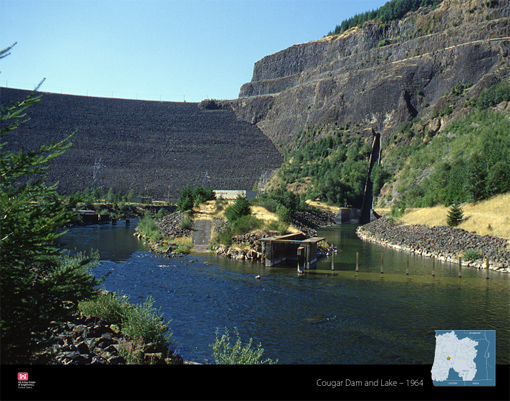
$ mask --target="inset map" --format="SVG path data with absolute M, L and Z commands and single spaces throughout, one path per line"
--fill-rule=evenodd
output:
M 431 370 L 433 383 L 436 386 L 495 386 L 495 330 L 436 330 L 436 342 L 434 362 Z

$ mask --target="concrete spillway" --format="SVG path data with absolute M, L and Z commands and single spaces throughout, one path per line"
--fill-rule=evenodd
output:
M 256 126 L 237 119 L 232 112 L 224 110 L 204 110 L 199 108 L 197 103 L 160 102 L 84 97 L 44 93 L 40 102 L 27 110 L 29 121 L 7 137 L 8 144 L 7 149 L 17 151 L 21 148 L 38 149 L 41 145 L 60 140 L 77 130 L 72 140 L 73 146 L 62 156 L 55 160 L 48 174 L 47 183 L 59 182 L 59 193 L 68 194 L 92 186 L 95 161 L 101 158 L 103 166 L 100 170 L 102 187 L 107 191 L 111 187 L 116 191 L 126 192 L 133 188 L 137 193 L 165 200 L 168 193 L 175 200 L 181 187 L 187 184 L 195 185 L 202 182 L 207 170 L 212 187 L 224 189 L 250 189 L 263 172 L 278 168 L 282 162 L 282 157 L 273 144 Z M 21 100 L 30 92 L 13 89 L 0 88 L 0 103 L 4 105 L 16 100 Z

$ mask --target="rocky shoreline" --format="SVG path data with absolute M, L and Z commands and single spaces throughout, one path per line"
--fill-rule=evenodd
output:
M 146 343 L 141 339 L 133 339 L 123 334 L 121 329 L 117 324 L 112 324 L 93 316 L 85 316 L 77 310 L 64 322 L 52 322 L 45 337 L 36 340 L 41 348 L 32 358 L 32 363 L 50 365 L 124 365 L 128 364 L 141 365 L 169 365 L 197 364 L 194 362 L 186 362 L 180 355 L 163 345 L 155 343 Z M 112 294 L 112 291 L 100 290 L 99 292 L 105 295 Z
M 180 365 L 185 364 L 182 357 L 167 349 L 160 349 L 154 343 L 139 344 L 121 334 L 119 327 L 115 325 L 108 325 L 104 321 L 91 317 L 85 317 L 75 313 L 70 320 L 61 324 L 57 324 L 50 328 L 50 344 L 39 358 L 50 365 L 113 365 L 136 364 L 161 364 Z M 134 348 L 137 353 L 138 362 L 129 362 L 123 355 L 122 348 L 130 350 Z
M 166 238 L 185 237 L 193 235 L 193 228 L 192 224 L 189 226 L 183 223 L 189 217 L 178 211 L 177 211 L 164 217 L 156 222 L 159 227 Z M 179 245 L 171 242 L 171 240 L 165 240 L 153 242 L 142 234 L 137 227 L 133 235 L 145 243 L 148 248 L 152 252 L 170 257 L 180 257 L 185 255 L 187 253 L 179 252 Z
M 258 261 L 262 262 L 263 260 L 261 239 L 274 236 L 275 232 L 266 232 L 262 231 L 261 233 L 249 233 L 242 235 L 232 237 L 232 246 L 221 245 L 217 245 L 213 248 L 213 252 L 217 255 L 233 259 L 241 260 Z M 316 236 L 319 229 L 327 226 L 334 225 L 335 214 L 314 209 L 310 209 L 296 214 L 293 219 L 292 224 L 305 234 L 311 237 Z M 318 258 L 322 258 L 331 255 L 335 248 L 333 245 L 326 242 L 326 248 L 318 249 L 317 254 Z M 222 228 L 219 222 L 216 222 L 217 231 Z
M 480 269 L 486 267 L 486 260 L 489 260 L 489 269 L 510 273 L 510 241 L 502 238 L 487 235 L 483 236 L 462 229 L 445 226 L 430 227 L 425 225 L 404 225 L 400 222 L 384 217 L 357 228 L 356 233 L 360 239 L 377 243 L 386 246 L 450 262 L 458 263 L 459 256 L 463 258 L 462 265 Z M 463 256 L 469 250 L 475 255 L 470 258 Z

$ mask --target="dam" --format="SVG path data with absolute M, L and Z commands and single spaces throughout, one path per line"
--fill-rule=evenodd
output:
M 45 93 L 41 92 L 42 96 L 40 102 L 27 109 L 26 114 L 31 119 L 5 138 L 9 142 L 4 149 L 16 152 L 20 149 L 38 149 L 42 145 L 62 140 L 75 131 L 70 149 L 54 161 L 46 179 L 47 185 L 59 181 L 58 193 L 71 194 L 94 185 L 93 175 L 97 161 L 101 159 L 101 185 L 105 194 L 110 187 L 116 192 L 126 193 L 132 189 L 138 194 L 166 200 L 168 195 L 175 201 L 181 188 L 185 185 L 202 184 L 205 171 L 210 176 L 210 183 L 214 188 L 250 190 L 263 173 L 279 168 L 283 158 L 271 141 L 254 125 L 236 118 L 235 114 L 227 110 L 210 110 L 198 108 L 198 103 L 180 102 L 165 102 L 99 98 Z M 14 101 L 21 101 L 31 92 L 17 89 L 0 88 L 0 104 L 7 105 Z

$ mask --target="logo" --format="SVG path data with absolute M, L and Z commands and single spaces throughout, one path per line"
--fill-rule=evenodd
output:
M 18 381 L 27 381 L 29 380 L 28 375 L 28 373 L 26 372 L 18 372 Z
M 34 381 L 29 381 L 29 374 L 26 372 L 18 372 L 18 389 L 22 389 L 25 390 L 34 388 L 36 382 Z

